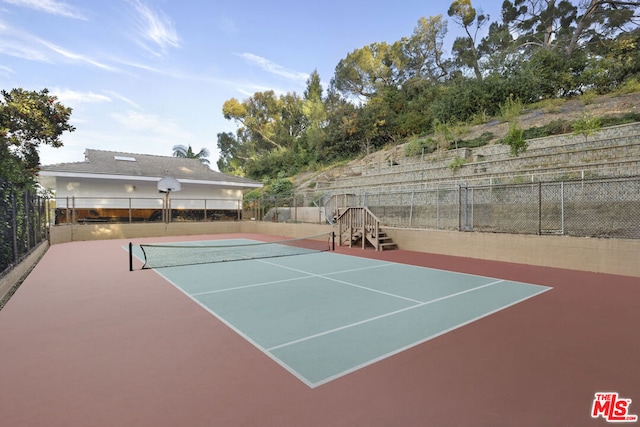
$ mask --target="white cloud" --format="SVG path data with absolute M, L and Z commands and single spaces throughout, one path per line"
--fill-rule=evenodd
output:
M 268 72 L 285 78 L 292 81 L 305 83 L 309 76 L 307 73 L 292 71 L 265 58 L 251 53 L 245 53 L 238 55 L 248 62 L 259 67 Z
M 170 18 L 164 12 L 153 10 L 139 0 L 130 0 L 136 12 L 136 19 L 140 36 L 145 40 L 151 42 L 159 48 L 161 52 L 158 52 L 144 42 L 141 43 L 144 47 L 157 56 L 161 56 L 169 47 L 180 47 L 179 37 Z
M 3 54 L 14 57 L 39 62 L 54 63 L 56 59 L 62 58 L 74 62 L 81 62 L 104 70 L 113 71 L 119 71 L 118 69 L 104 63 L 100 62 L 89 56 L 73 52 L 53 43 L 29 33 L 9 26 L 0 21 L 0 54 Z
M 0 54 L 28 60 L 43 62 L 51 62 L 47 55 L 37 43 L 38 39 L 32 35 L 13 28 L 0 20 Z
M 79 54 L 72 52 L 50 42 L 41 39 L 37 39 L 40 43 L 52 51 L 65 58 L 77 62 L 82 62 L 105 70 L 112 71 L 117 71 L 117 69 L 113 67 L 97 61 L 90 57 L 85 55 Z
M 24 7 L 40 11 L 46 13 L 75 19 L 86 20 L 88 19 L 79 11 L 72 6 L 66 3 L 54 0 L 0 0 L 5 3 L 21 7 Z
M 132 100 L 116 92 L 112 91 L 105 91 L 107 94 L 139 110 L 143 108 L 138 104 Z
M 14 70 L 9 67 L 1 65 L 0 66 L 0 75 L 7 75 L 16 73 L 14 71 Z
M 94 92 L 83 92 L 75 91 L 68 89 L 64 89 L 52 88 L 51 93 L 56 96 L 61 103 L 66 104 L 91 103 L 111 102 L 111 98 L 107 96 L 93 93 Z

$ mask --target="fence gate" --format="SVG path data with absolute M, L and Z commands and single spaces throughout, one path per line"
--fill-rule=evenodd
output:
M 564 182 L 552 182 L 548 183 L 538 183 L 538 202 L 539 234 L 564 234 Z

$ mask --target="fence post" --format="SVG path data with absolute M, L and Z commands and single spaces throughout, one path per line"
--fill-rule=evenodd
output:
M 462 199 L 461 190 L 461 186 L 459 183 L 458 188 L 458 231 L 460 231 L 462 230 L 461 225 L 461 207 Z
M 32 233 L 33 219 L 33 214 L 32 210 L 30 192 L 27 190 L 25 190 L 24 195 L 24 225 L 25 229 L 24 231 L 26 247 L 26 251 L 29 252 L 32 246 L 32 237 L 34 237 Z M 35 237 L 33 240 L 33 246 L 35 246 Z
M 436 229 L 440 229 L 439 222 L 439 186 L 437 186 L 436 189 Z
M 541 203 L 542 196 L 541 183 L 539 180 L 538 185 L 538 235 L 542 235 L 542 201 Z
M 13 253 L 13 257 L 14 263 L 17 263 L 19 256 L 18 246 L 17 231 L 17 208 L 15 198 L 15 194 L 13 190 L 11 190 L 12 217 L 12 235 Z
M 564 225 L 564 195 L 565 197 L 564 188 L 564 181 L 561 181 L 561 234 L 563 235 L 565 234 Z
M 411 194 L 410 204 L 409 223 L 409 227 L 412 227 L 412 219 L 414 200 L 414 195 L 415 191 L 412 191 Z
M 469 231 L 473 231 L 474 225 L 474 206 L 475 202 L 474 193 L 474 187 L 472 187 L 471 190 L 471 215 Z
M 459 184 L 459 231 L 469 231 L 469 205 L 468 194 L 469 190 L 466 184 Z

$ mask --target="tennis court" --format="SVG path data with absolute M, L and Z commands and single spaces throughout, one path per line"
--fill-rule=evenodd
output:
M 395 250 L 382 252 L 339 246 L 332 252 L 311 252 L 303 255 L 147 269 L 134 257 L 134 271 L 128 271 L 128 239 L 63 243 L 52 246 L 0 313 L 0 425 L 23 427 L 92 426 L 335 426 L 604 426 L 607 420 L 590 416 L 595 392 L 614 392 L 633 401 L 628 413 L 638 415 L 640 398 L 640 341 L 637 336 L 640 314 L 636 307 L 640 291 L 638 278 Z M 236 234 L 149 238 L 137 239 L 134 244 L 201 246 L 283 240 L 283 236 Z
M 150 262 L 160 265 L 187 264 L 157 269 L 157 273 L 310 387 L 315 387 L 544 292 L 551 288 L 499 279 L 459 273 L 308 249 L 308 239 L 301 239 L 307 247 L 291 249 L 290 241 L 265 244 L 245 239 L 185 242 L 179 246 L 161 245 L 163 253 L 155 255 L 156 246 L 147 246 L 146 251 L 154 254 L 158 259 Z M 226 260 L 239 258 L 239 261 L 205 263 L 210 250 L 209 258 Z M 196 264 L 190 266 L 190 257 Z

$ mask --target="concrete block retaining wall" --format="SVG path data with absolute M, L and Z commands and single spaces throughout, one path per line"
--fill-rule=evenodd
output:
M 443 230 L 431 230 L 388 227 L 384 229 L 401 249 L 431 253 L 569 269 L 640 277 L 640 265 L 637 261 L 637 255 L 640 251 L 640 240 L 619 239 L 586 238 L 563 236 L 546 236 L 482 233 L 471 233 Z M 102 240 L 110 238 L 120 238 L 133 239 L 142 237 L 229 233 L 256 233 L 295 238 L 338 230 L 328 225 L 308 224 L 287 224 L 257 221 L 242 221 L 238 222 L 206 223 L 137 224 L 73 225 L 52 226 L 51 231 L 52 244 L 60 244 L 77 240 Z

